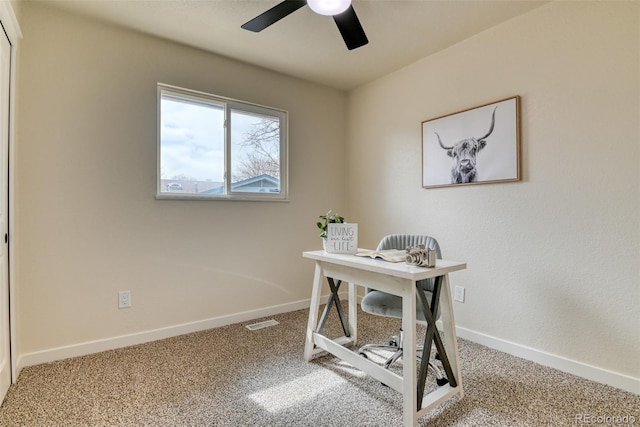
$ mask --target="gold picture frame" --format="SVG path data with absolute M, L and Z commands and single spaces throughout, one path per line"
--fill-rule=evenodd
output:
M 422 187 L 426 188 L 519 181 L 521 180 L 520 165 L 520 97 L 516 95 L 509 98 L 428 120 L 422 122 Z

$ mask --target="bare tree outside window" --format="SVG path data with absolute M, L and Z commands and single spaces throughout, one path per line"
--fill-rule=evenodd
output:
M 234 167 L 233 180 L 235 182 L 263 175 L 268 175 L 275 178 L 280 178 L 280 123 L 278 118 L 266 117 L 260 117 L 259 119 L 252 122 L 250 129 L 245 132 L 242 139 L 234 144 L 243 148 L 244 154 Z

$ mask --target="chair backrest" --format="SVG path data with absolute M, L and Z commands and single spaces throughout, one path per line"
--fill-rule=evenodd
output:
M 385 236 L 380 242 L 376 250 L 396 249 L 401 250 L 408 248 L 406 247 L 416 246 L 420 244 L 424 244 L 426 248 L 436 250 L 436 259 L 442 259 L 440 247 L 436 239 L 430 236 L 422 235 L 414 235 L 394 234 Z M 419 282 L 423 289 L 429 291 L 433 291 L 434 285 L 434 279 L 428 279 Z
M 437 258 L 442 260 L 441 251 L 439 245 L 435 238 L 423 235 L 407 235 L 396 234 L 385 236 L 380 242 L 376 250 L 381 250 L 394 249 L 403 250 L 411 246 L 416 246 L 423 243 L 427 249 L 436 249 Z

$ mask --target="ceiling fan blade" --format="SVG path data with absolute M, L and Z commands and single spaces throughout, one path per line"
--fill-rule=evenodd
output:
M 352 50 L 367 44 L 368 40 L 366 36 L 363 28 L 352 5 L 349 8 L 344 12 L 338 15 L 334 15 L 333 17 L 348 49 Z
M 247 22 L 241 26 L 241 28 L 255 32 L 259 32 L 306 5 L 306 0 L 285 0 L 270 9 Z

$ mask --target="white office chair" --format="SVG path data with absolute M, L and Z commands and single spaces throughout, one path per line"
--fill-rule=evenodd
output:
M 402 297 L 373 289 L 366 289 L 366 293 L 362 300 L 361 305 L 362 310 L 370 314 L 387 317 L 402 318 Z M 389 235 L 382 238 L 376 250 L 396 249 L 401 250 L 422 244 L 428 249 L 435 249 L 438 259 L 442 259 L 438 242 L 430 236 L 416 235 Z M 368 344 L 361 347 L 357 352 L 364 357 L 368 357 L 366 352 L 375 349 L 389 350 L 394 352 L 385 362 L 383 366 L 387 369 L 403 355 L 403 333 L 401 328 L 399 335 L 391 337 L 388 345 Z M 417 282 L 424 289 L 427 300 L 431 299 L 435 279 L 428 279 Z M 441 386 L 449 382 L 440 370 L 430 362 L 429 366 L 435 374 L 437 384 Z M 426 318 L 421 305 L 418 300 L 416 317 L 419 322 L 426 323 Z M 439 318 L 439 309 L 436 313 L 436 319 Z M 421 351 L 422 347 L 417 348 Z

